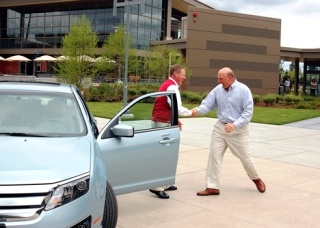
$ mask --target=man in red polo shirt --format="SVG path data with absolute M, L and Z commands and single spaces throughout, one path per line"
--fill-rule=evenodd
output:
M 170 76 L 160 87 L 158 91 L 175 91 L 177 96 L 178 112 L 179 116 L 193 116 L 196 114 L 192 111 L 182 106 L 182 103 L 179 88 L 185 79 L 186 79 L 185 74 L 185 68 L 180 65 L 173 65 L 170 69 Z M 171 113 L 170 100 L 165 96 L 156 99 L 153 109 L 152 116 L 152 127 L 155 128 L 171 126 Z M 165 191 L 172 190 L 177 190 L 177 187 L 172 185 L 173 186 L 164 186 L 153 189 L 148 190 L 156 195 L 160 198 L 165 199 L 169 199 L 169 195 L 165 193 Z M 181 131 L 182 128 L 182 124 L 179 119 L 178 124 Z

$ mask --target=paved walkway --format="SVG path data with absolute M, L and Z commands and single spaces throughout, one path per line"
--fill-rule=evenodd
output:
M 255 160 L 259 174 L 266 184 L 267 190 L 262 194 L 256 190 L 255 186 L 247 176 L 238 159 L 227 150 L 222 168 L 220 196 L 198 197 L 195 192 L 205 189 L 204 181 L 212 127 L 217 120 L 210 118 L 182 118 L 183 126 L 176 180 L 177 191 L 168 192 L 170 196 L 169 200 L 160 199 L 147 191 L 133 193 L 118 196 L 119 212 L 118 228 L 156 228 L 160 227 L 173 228 L 182 227 L 186 228 L 237 227 L 320 227 L 319 221 L 320 207 L 320 118 L 315 118 L 308 121 L 280 126 L 250 123 L 251 152 Z M 105 120 L 97 118 L 99 126 L 105 124 Z

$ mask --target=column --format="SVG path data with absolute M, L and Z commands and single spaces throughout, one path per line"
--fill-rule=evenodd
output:
M 166 25 L 167 23 L 166 29 L 167 27 L 166 33 L 165 40 L 172 40 L 171 33 L 171 25 L 172 9 L 172 0 L 168 0 L 167 11 L 167 20 Z

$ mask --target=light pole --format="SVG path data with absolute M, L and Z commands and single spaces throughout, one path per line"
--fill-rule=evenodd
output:
M 124 80 L 123 103 L 123 108 L 127 105 L 128 89 L 128 56 L 129 42 L 130 22 L 129 20 L 130 8 L 131 5 L 140 5 L 140 13 L 143 14 L 144 12 L 145 0 L 126 0 L 123 2 L 118 2 L 118 0 L 114 0 L 113 11 L 113 16 L 116 16 L 117 11 L 117 7 L 126 7 L 126 27 L 125 56 L 125 71 Z

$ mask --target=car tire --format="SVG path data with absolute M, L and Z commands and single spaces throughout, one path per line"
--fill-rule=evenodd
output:
M 115 228 L 117 224 L 118 216 L 118 206 L 116 196 L 114 192 L 112 187 L 108 181 L 107 183 L 105 200 L 104 215 L 103 213 L 102 226 L 104 228 Z

